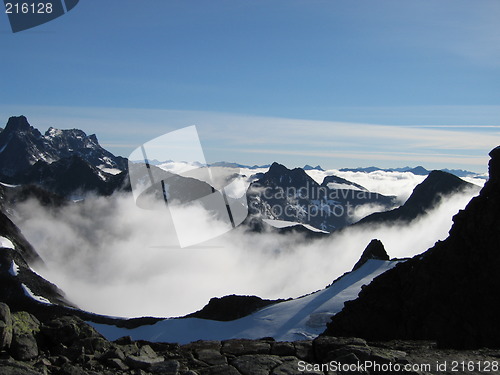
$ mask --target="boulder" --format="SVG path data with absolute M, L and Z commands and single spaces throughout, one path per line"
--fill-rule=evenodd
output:
M 17 360 L 26 361 L 36 358 L 39 352 L 37 341 L 35 337 L 40 332 L 40 323 L 37 318 L 29 313 L 23 311 L 21 312 L 16 312 L 12 314 L 12 329 L 13 333 L 12 338 L 12 342 L 10 350 L 10 354 Z
M 241 374 L 246 375 L 269 375 L 273 368 L 277 367 L 283 363 L 280 357 L 272 355 L 242 355 L 242 356 L 235 358 L 231 363 Z
M 222 354 L 240 355 L 251 354 L 270 354 L 270 344 L 267 342 L 258 340 L 240 339 L 230 339 L 232 340 L 223 341 L 222 350 Z
M 10 350 L 10 355 L 17 360 L 24 361 L 28 361 L 33 359 L 37 357 L 39 353 L 37 342 L 33 334 L 27 333 L 29 334 L 15 334 L 13 337 L 12 344 Z
M 12 319 L 10 309 L 8 305 L 4 303 L 0 303 L 0 350 L 2 350 L 10 347 L 12 339 Z

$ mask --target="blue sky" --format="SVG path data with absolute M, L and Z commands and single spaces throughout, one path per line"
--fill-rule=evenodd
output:
M 184 0 L 180 1 L 82 0 L 72 11 L 53 21 L 33 29 L 12 34 L 6 15 L 0 18 L 1 77 L 0 82 L 0 121 L 5 122 L 10 115 L 26 114 L 33 125 L 43 130 L 50 126 L 65 128 L 79 127 L 89 133 L 97 133 L 101 142 L 114 153 L 126 156 L 141 143 L 180 127 L 196 124 L 209 160 L 225 160 L 251 164 L 263 164 L 276 160 L 291 166 L 320 163 L 323 167 L 424 165 L 429 168 L 463 168 L 485 172 L 488 151 L 500 143 L 500 2 L 493 0 L 422 0 L 417 2 L 373 0 L 266 0 Z

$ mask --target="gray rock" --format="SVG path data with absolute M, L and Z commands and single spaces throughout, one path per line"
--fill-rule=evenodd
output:
M 28 361 L 33 359 L 37 357 L 39 353 L 37 343 L 35 337 L 30 333 L 25 334 L 14 334 L 12 342 L 10 352 L 13 357 L 18 360 L 24 361 Z
M 76 343 L 74 343 L 72 347 L 79 349 L 83 348 L 84 352 L 87 354 L 105 353 L 110 347 L 112 345 L 105 339 L 101 337 L 88 337 L 80 340 Z
M 261 341 L 257 340 L 239 339 L 230 339 L 232 340 L 222 341 L 222 347 L 221 352 L 224 354 L 229 354 L 237 356 L 241 355 L 254 354 L 269 354 L 271 346 L 268 342 Z
M 306 363 L 300 361 L 296 358 L 293 357 L 288 360 L 285 360 L 283 363 L 272 370 L 271 375 L 294 375 L 298 374 L 305 375 L 324 375 L 323 371 L 315 371 L 313 367 L 311 367 L 311 371 L 298 371 L 305 367 Z
M 293 343 L 295 348 L 295 353 L 296 357 L 307 362 L 311 362 L 314 360 L 313 345 L 311 341 L 306 340 L 302 340 L 300 341 L 296 341 Z
M 148 371 L 152 373 L 152 374 L 165 375 L 178 375 L 179 373 L 180 365 L 179 361 L 175 360 L 168 360 L 158 363 L 152 364 Z
M 13 335 L 27 334 L 31 334 L 36 335 L 40 330 L 40 322 L 36 317 L 29 313 L 24 311 L 19 311 L 21 312 L 16 312 L 12 314 Z
M 76 341 L 84 338 L 95 337 L 103 337 L 94 328 L 84 322 L 80 318 L 73 316 L 63 316 L 49 322 L 41 327 L 41 332 L 49 341 L 55 345 L 61 343 L 65 345 L 70 345 Z
M 243 355 L 232 360 L 231 363 L 241 374 L 246 375 L 269 375 L 273 369 L 277 367 L 283 363 L 280 357 L 272 355 Z
M 195 351 L 197 359 L 206 363 L 209 365 L 220 365 L 227 364 L 227 360 L 226 357 L 222 355 L 219 351 L 212 349 L 201 349 Z
M 111 368 L 124 371 L 128 370 L 129 368 L 121 359 L 117 358 L 110 358 L 106 360 L 106 365 Z
M 39 375 L 43 374 L 32 367 L 20 362 L 18 362 L 11 360 L 5 361 L 7 360 L 0 360 L 0 373 L 3 375 Z
M 367 344 L 365 340 L 358 338 L 354 338 L 348 337 L 346 338 L 342 337 L 324 336 L 320 336 L 313 341 L 314 353 L 315 356 L 318 361 L 323 363 L 328 361 L 327 354 L 332 351 L 349 345 L 351 347 L 355 346 L 367 348 Z
M 139 348 L 136 343 L 130 343 L 132 344 L 120 345 L 120 349 L 121 349 L 125 356 L 132 355 L 138 355 L 139 353 Z
M 99 360 L 104 361 L 114 358 L 119 359 L 122 361 L 124 361 L 126 357 L 122 350 L 118 347 L 112 347 L 100 356 L 98 358 Z
M 58 373 L 60 375 L 89 375 L 86 371 L 79 367 L 71 364 L 67 363 L 63 365 Z
M 181 347 L 182 350 L 193 351 L 204 349 L 211 349 L 215 350 L 220 351 L 222 344 L 220 341 L 212 340 L 208 340 L 204 341 L 201 340 L 186 344 Z
M 372 347 L 371 352 L 370 359 L 378 363 L 401 362 L 406 357 L 407 353 L 403 351 L 393 350 L 384 348 Z
M 230 365 L 219 365 L 215 366 L 212 366 L 205 368 L 199 370 L 199 374 L 202 375 L 241 375 L 241 373 L 234 367 Z
M 150 357 L 152 358 L 157 357 L 157 353 L 152 349 L 150 345 L 142 345 L 139 351 L 139 355 L 144 356 Z
M 272 344 L 271 350 L 271 354 L 281 356 L 294 356 L 295 354 L 295 348 L 292 342 L 276 342 Z
M 4 303 L 0 303 L 0 350 L 10 347 L 12 339 L 12 319 L 10 309 L 8 305 Z
M 338 360 L 338 358 L 343 357 L 351 353 L 355 355 L 359 360 L 363 362 L 369 360 L 371 357 L 372 352 L 369 347 L 366 347 L 354 345 L 347 345 L 340 348 L 332 350 L 333 351 L 328 352 L 324 358 L 324 363 Z
M 134 355 L 129 355 L 128 357 L 127 355 L 125 362 L 130 368 L 135 369 L 148 369 L 154 364 L 159 363 L 164 361 L 164 358 L 160 357 L 151 357 L 143 355 L 136 356 Z

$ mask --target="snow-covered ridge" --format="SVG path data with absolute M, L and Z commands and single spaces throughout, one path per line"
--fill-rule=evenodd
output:
M 300 298 L 271 305 L 245 317 L 231 321 L 218 321 L 193 318 L 176 319 L 172 318 L 163 320 L 153 325 L 143 326 L 133 329 L 127 329 L 105 324 L 89 323 L 109 340 L 113 340 L 125 336 L 130 336 L 135 340 L 144 340 L 162 342 L 175 342 L 183 344 L 199 340 L 222 340 L 234 338 L 242 338 L 257 339 L 263 337 L 271 337 L 281 341 L 289 341 L 314 338 L 324 331 L 331 317 L 343 309 L 344 302 L 355 299 L 363 286 L 370 283 L 377 276 L 395 266 L 399 262 L 395 261 L 369 260 L 357 270 L 343 276 L 330 286 L 322 290 Z
M 19 271 L 19 266 L 14 262 L 16 261 L 12 261 L 11 266 L 9 270 L 9 274 L 14 277 L 18 275 Z
M 35 294 L 31 291 L 29 287 L 28 288 L 25 284 L 21 284 L 23 290 L 25 295 L 36 301 L 40 303 L 47 304 L 51 304 L 51 302 L 47 299 L 41 296 L 39 296 Z
M 303 224 L 303 223 L 280 220 L 263 219 L 264 222 L 274 227 L 279 229 L 296 226 L 302 226 L 314 232 L 323 233 L 328 234 L 329 232 L 316 228 L 308 224 Z
M 15 248 L 13 244 L 12 241 L 5 237 L 1 236 L 0 237 L 0 248 L 16 249 Z

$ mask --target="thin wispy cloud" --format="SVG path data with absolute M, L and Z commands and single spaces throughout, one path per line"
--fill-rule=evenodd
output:
M 348 166 L 367 166 L 379 162 L 381 167 L 397 167 L 402 163 L 412 165 L 424 164 L 427 169 L 456 168 L 486 170 L 488 152 L 500 143 L 500 125 L 484 124 L 477 126 L 460 124 L 440 125 L 431 124 L 393 125 L 254 116 L 226 113 L 194 111 L 104 108 L 36 107 L 17 108 L 27 115 L 32 124 L 42 130 L 51 126 L 62 128 L 80 128 L 89 133 L 96 133 L 101 142 L 115 152 L 124 156 L 141 144 L 170 131 L 196 124 L 208 161 L 233 161 L 246 164 L 266 164 L 275 161 L 276 154 L 283 156 L 279 161 L 291 166 L 298 166 L 306 163 L 323 165 L 330 169 Z M 13 108 L 7 110 L 4 105 L 0 110 L 7 117 L 12 114 Z M 307 158 L 299 161 L 298 156 Z

